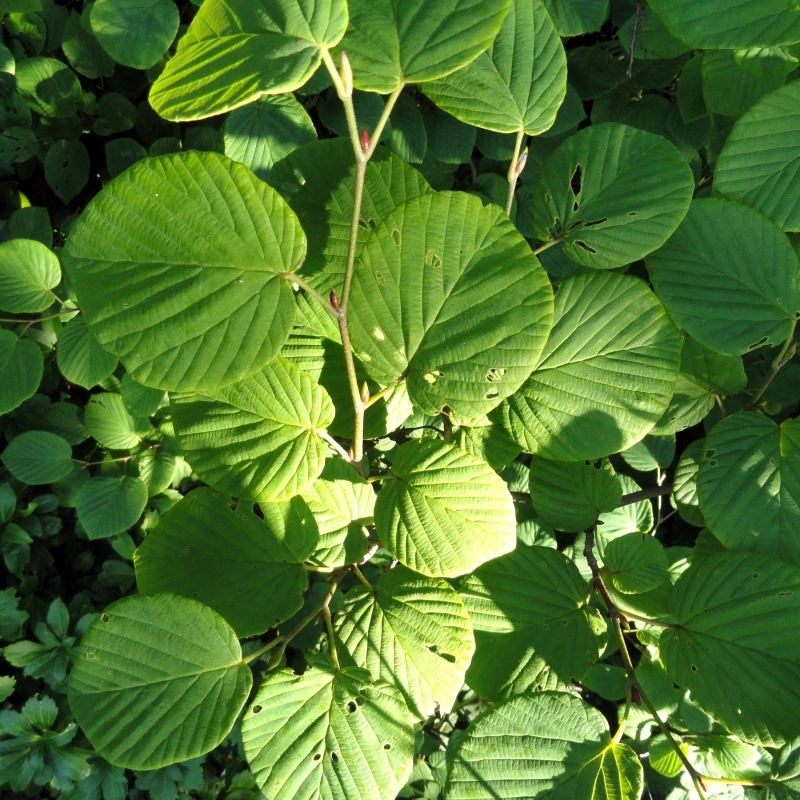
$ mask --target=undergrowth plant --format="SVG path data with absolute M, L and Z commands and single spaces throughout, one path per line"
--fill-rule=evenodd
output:
M 2 598 L 4 655 L 28 684 L 0 683 L 11 703 L 0 715 L 0 782 L 26 797 L 41 790 L 75 800 L 121 800 L 134 769 L 138 794 L 290 800 L 416 797 L 604 800 L 800 797 L 800 373 L 794 334 L 800 314 L 800 80 L 800 5 L 786 0 L 657 0 L 607 3 L 553 0 L 204 0 L 196 12 L 168 1 L 100 0 L 66 16 L 72 36 L 54 42 L 61 7 L 43 0 L 0 0 L 8 45 L 0 47 L 4 127 L 0 160 L 19 209 L 4 222 L 1 258 L 0 403 L 5 417 L 0 545 L 11 578 Z M 41 539 L 66 536 L 71 559 L 110 543 L 115 553 L 89 591 L 65 604 Z M 56 231 L 22 203 L 19 184 L 40 168 L 63 205 Z M 203 783 L 198 759 L 219 748 L 244 758 L 252 776 Z M 140 107 L 87 89 L 116 65 L 148 95 Z M 92 140 L 134 127 L 150 146 L 107 143 L 96 192 L 88 190 Z M 33 693 L 20 711 L 14 703 L 26 685 Z

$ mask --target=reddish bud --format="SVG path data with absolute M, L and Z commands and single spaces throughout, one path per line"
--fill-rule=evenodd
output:
M 330 303 L 334 310 L 339 311 L 339 302 L 338 297 L 335 291 L 331 289 L 329 299 L 330 299 Z
M 641 706 L 641 698 L 637 687 L 634 684 L 631 688 L 631 699 L 637 706 Z
M 515 173 L 518 177 L 521 174 L 525 167 L 527 161 L 528 155 L 527 150 L 521 154 L 517 161 L 515 169 Z
M 370 147 L 370 141 L 369 136 L 366 129 L 362 127 L 361 140 L 361 145 L 364 152 L 368 151 Z
M 708 791 L 707 787 L 705 783 L 702 779 L 698 778 L 698 782 L 701 788 L 704 792 Z

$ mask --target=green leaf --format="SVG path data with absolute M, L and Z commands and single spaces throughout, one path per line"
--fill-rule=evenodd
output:
M 762 796 L 763 800 L 796 800 L 800 795 L 800 754 L 797 739 L 782 748 L 773 759 L 770 777 L 770 782 L 765 789 Z
M 14 333 L 8 330 L 0 330 L 0 414 L 5 414 L 21 405 L 26 400 L 34 395 L 42 379 L 44 360 L 41 348 L 33 339 L 18 339 Z
M 244 506 L 233 510 L 228 499 L 208 488 L 201 488 L 193 491 L 166 513 L 134 554 L 138 591 L 147 595 L 170 592 L 195 599 L 212 608 L 227 620 L 240 638 L 260 634 L 291 616 L 302 607 L 307 578 L 302 562 L 313 550 L 318 536 L 308 519 L 299 518 L 299 523 L 282 532 L 269 527 Z M 293 503 L 303 503 L 302 499 L 296 498 Z
M 676 440 L 674 435 L 655 435 L 651 433 L 628 449 L 620 453 L 623 460 L 636 471 L 646 472 L 658 469 L 665 469 L 670 466 L 674 458 L 676 449 Z
M 126 372 L 120 383 L 120 392 L 125 406 L 132 417 L 152 417 L 159 408 L 167 402 L 167 394 L 161 390 L 150 388 L 138 383 Z
M 670 676 L 679 686 L 690 691 L 693 701 L 731 732 L 746 741 L 770 747 L 780 745 L 799 734 L 800 699 L 794 689 L 800 677 L 800 647 L 795 633 L 800 612 L 800 569 L 763 555 L 751 553 L 724 553 L 707 557 L 683 573 L 672 590 L 672 607 L 678 626 L 663 630 L 659 644 L 661 660 Z
M 359 561 L 368 550 L 368 542 L 363 530 L 364 526 L 372 524 L 376 499 L 374 490 L 355 470 L 352 466 L 340 459 L 328 459 L 319 477 L 301 492 L 319 528 L 319 542 L 311 560 L 327 567 L 338 567 Z
M 447 113 L 435 107 L 423 108 L 423 118 L 426 130 L 428 146 L 428 152 L 438 160 L 447 164 L 460 164 L 470 161 L 475 144 L 476 132 L 474 127 L 466 125 Z
M 385 137 L 387 146 L 399 157 L 405 162 L 419 164 L 424 160 L 427 148 L 427 136 L 422 116 L 416 100 L 409 94 L 403 93 L 399 97 L 392 111 L 391 119 L 386 131 Z
M 114 74 L 115 62 L 105 51 L 92 33 L 90 27 L 85 21 L 88 17 L 88 11 L 86 17 L 72 10 L 62 33 L 62 49 L 72 67 L 79 73 L 91 79 L 96 79 L 102 77 L 110 77 Z
M 651 432 L 656 435 L 667 435 L 695 425 L 705 417 L 714 405 L 714 396 L 722 398 L 739 393 L 745 389 L 747 381 L 742 360 L 739 356 L 725 355 L 708 349 L 694 339 L 686 338 L 683 345 L 680 370 L 672 398 L 662 417 Z
M 383 484 L 375 505 L 375 526 L 382 544 L 400 561 L 414 570 L 433 577 L 453 577 L 470 572 L 484 562 L 508 552 L 516 545 L 516 524 L 512 499 L 504 483 L 488 465 L 457 447 L 434 439 L 411 440 L 393 451 L 392 472 Z
M 425 86 L 425 93 L 441 108 L 463 122 L 486 129 L 503 133 L 522 131 L 534 136 L 551 128 L 566 93 L 567 66 L 564 48 L 544 5 L 538 0 L 514 0 L 493 45 L 470 64 L 445 78 Z
M 65 252 L 65 264 L 90 329 L 103 347 L 116 354 L 136 380 L 150 386 L 177 391 L 212 390 L 255 373 L 278 353 L 292 326 L 294 305 L 291 288 L 280 276 L 297 268 L 305 256 L 305 238 L 295 216 L 275 191 L 260 181 L 245 167 L 215 153 L 194 151 L 143 160 L 110 183 L 89 205 L 71 232 Z
M 139 161 L 147 157 L 147 151 L 135 139 L 124 137 L 107 141 L 105 145 L 105 157 L 109 175 L 113 178 L 117 177 Z
M 128 450 L 137 446 L 145 435 L 151 432 L 152 428 L 148 420 L 144 418 L 134 418 L 128 413 L 120 394 L 108 392 L 94 395 L 85 409 L 85 423 L 90 433 L 100 444 L 113 450 Z
M 596 522 L 600 513 L 614 510 L 619 505 L 622 495 L 622 489 L 613 468 L 608 460 L 567 463 L 550 461 L 539 456 L 533 456 L 530 465 L 530 494 L 535 511 L 546 522 L 558 530 L 577 533 L 584 531 Z
M 447 714 L 455 703 L 475 648 L 472 626 L 463 603 L 456 592 L 445 580 L 420 576 L 399 564 L 382 575 L 372 592 L 359 584 L 348 592 L 336 618 L 337 633 L 357 665 L 368 669 L 375 680 L 386 681 L 400 690 L 411 712 L 422 720 L 435 713 Z
M 146 486 L 150 499 L 170 487 L 176 474 L 176 470 L 178 465 L 177 456 L 162 446 L 158 448 L 145 449 L 138 453 L 132 462 L 138 472 L 138 476 Z
M 102 382 L 112 374 L 119 363 L 117 357 L 103 349 L 92 335 L 81 314 L 66 323 L 57 343 L 57 359 L 58 367 L 64 377 L 70 382 L 89 389 Z
M 473 427 L 460 427 L 454 431 L 453 441 L 462 449 L 490 465 L 493 469 L 500 471 L 509 465 L 520 454 L 520 448 L 499 424 L 490 422 L 485 425 L 477 425 Z
M 613 539 L 605 547 L 603 555 L 604 566 L 603 570 L 610 580 L 615 589 L 625 594 L 640 594 L 657 588 L 667 579 L 668 563 L 663 547 L 654 537 L 639 533 L 629 533 Z
M 82 101 L 82 91 L 77 75 L 64 62 L 51 58 L 35 57 L 18 62 L 16 70 L 16 79 L 17 91 L 30 109 L 45 117 L 66 118 L 72 116 Z
M 299 219 L 308 238 L 308 255 L 304 265 L 304 272 L 318 290 L 326 293 L 331 289 L 340 292 L 344 276 L 355 187 L 355 166 L 352 145 L 345 136 L 312 143 L 300 148 L 274 166 L 270 182 L 284 197 Z M 382 147 L 378 147 L 366 168 L 357 253 L 371 229 L 403 202 L 432 191 L 420 172 L 406 164 Z
M 154 769 L 201 755 L 219 745 L 230 731 L 244 705 L 252 685 L 251 671 L 241 660 L 241 650 L 234 631 L 217 613 L 195 601 L 169 594 L 151 597 L 131 596 L 109 605 L 82 638 L 80 655 L 70 675 L 68 695 L 71 711 L 97 752 L 110 763 L 132 769 Z
M 108 477 L 99 475 L 91 478 L 83 485 L 77 496 L 76 509 L 78 517 L 90 540 L 110 537 L 126 531 L 136 523 L 146 507 L 148 496 L 147 486 L 137 477 Z
M 344 0 L 210 0 L 203 4 L 179 44 L 177 52 L 154 83 L 149 100 L 158 115 L 173 121 L 193 120 L 220 114 L 250 103 L 264 95 L 283 94 L 302 87 L 319 66 L 323 49 L 333 48 L 344 35 L 348 20 L 348 8 Z
M 551 325 L 551 284 L 527 243 L 497 206 L 484 207 L 478 199 L 462 193 L 439 192 L 410 200 L 379 221 L 368 237 L 359 256 L 351 292 L 348 319 L 353 346 L 368 373 L 382 385 L 390 385 L 406 375 L 410 399 L 426 413 L 437 414 L 447 405 L 456 419 L 477 419 L 518 389 L 538 361 Z
M 779 426 L 769 418 L 759 413 L 744 411 L 724 418 L 711 431 L 706 438 L 697 476 L 697 493 L 702 514 L 708 526 L 726 548 L 760 552 L 800 566 L 800 539 L 797 535 L 800 522 L 800 420 L 787 420 Z
M 704 99 L 708 110 L 716 114 L 734 117 L 739 117 L 765 95 L 783 85 L 785 81 L 785 74 L 775 74 L 760 76 L 746 70 L 739 64 L 733 51 L 711 51 L 703 53 L 702 70 L 702 86 Z
M 653 508 L 650 500 L 646 499 L 631 503 L 627 503 L 610 512 L 606 512 L 600 515 L 597 540 L 601 556 L 603 555 L 605 546 L 612 539 L 628 533 L 649 533 L 652 529 L 654 522 Z M 626 475 L 620 473 L 617 477 L 622 487 L 623 495 L 638 492 L 641 488 L 636 482 Z
M 55 434 L 43 431 L 26 431 L 13 438 L 0 456 L 0 460 L 13 476 L 24 483 L 31 485 L 41 485 L 56 482 L 68 474 L 73 470 L 72 449 L 66 440 Z
M 38 154 L 40 147 L 34 132 L 19 126 L 10 126 L 0 136 L 0 161 L 10 164 L 24 162 Z
M 325 390 L 293 364 L 279 357 L 250 378 L 208 394 L 173 394 L 169 399 L 176 431 L 187 460 L 201 478 L 223 493 L 262 502 L 287 499 L 301 492 L 315 480 L 322 470 L 329 447 L 318 434 L 333 420 L 333 406 Z
M 700 439 L 690 444 L 683 452 L 675 471 L 671 499 L 672 504 L 677 510 L 681 518 L 690 524 L 701 528 L 706 526 L 705 520 L 699 506 L 697 494 L 697 476 L 702 455 L 705 450 L 705 439 Z
M 234 160 L 246 165 L 260 178 L 265 181 L 269 179 L 272 166 L 298 148 L 317 139 L 315 127 L 307 112 L 291 94 L 272 97 L 264 97 L 255 102 L 231 112 L 226 119 L 223 128 L 225 154 Z
M 794 81 L 763 98 L 736 122 L 716 163 L 714 187 L 721 194 L 740 201 L 764 214 L 785 231 L 800 231 L 800 191 L 798 178 L 800 165 L 800 81 Z
M 247 761 L 259 787 L 268 796 L 277 800 L 393 800 L 411 774 L 414 745 L 412 719 L 398 690 L 385 683 L 373 683 L 368 671 L 353 667 L 336 670 L 325 661 L 318 660 L 300 676 L 287 669 L 270 675 L 264 682 L 242 721 L 242 740 Z
M 24 238 L 15 238 L 0 244 L 0 309 L 14 314 L 40 312 L 50 307 L 56 299 L 52 291 L 61 281 L 61 271 L 58 259 L 51 250 L 39 242 Z
M 404 83 L 415 84 L 432 81 L 447 75 L 472 61 L 492 44 L 508 11 L 511 0 L 453 0 L 445 4 L 430 3 L 423 0 L 407 0 L 401 4 L 387 0 L 349 0 L 350 23 L 340 48 L 347 53 L 352 66 L 354 85 L 363 90 L 388 94 Z
M 554 327 L 538 365 L 528 381 L 497 412 L 507 430 L 525 451 L 554 460 L 572 461 L 593 460 L 623 450 L 642 438 L 662 415 L 672 394 L 680 357 L 681 339 L 657 298 L 643 282 L 633 277 L 608 273 L 580 274 L 563 280 L 556 298 Z
M 598 656 L 597 622 L 604 625 L 586 606 L 586 583 L 575 565 L 562 553 L 551 547 L 517 544 L 516 550 L 483 565 L 462 582 L 460 592 L 476 633 L 476 652 L 467 675 L 467 684 L 485 698 L 496 699 L 509 675 L 506 670 L 516 673 L 535 655 L 543 659 L 563 682 L 581 678 Z
M 534 230 L 540 240 L 564 239 L 563 252 L 579 264 L 604 269 L 625 265 L 643 257 L 665 243 L 687 213 L 694 188 L 694 179 L 690 168 L 676 147 L 661 137 L 643 130 L 615 123 L 602 123 L 583 129 L 566 140 L 544 162 L 533 190 L 532 214 Z
M 560 36 L 565 37 L 577 36 L 589 32 L 599 31 L 609 12 L 609 5 L 608 0 L 542 0 Z
M 45 177 L 48 184 L 63 203 L 68 204 L 83 190 L 89 180 L 90 160 L 88 152 L 84 144 L 79 141 L 58 140 L 49 150 L 45 159 Z
M 164 55 L 178 32 L 179 20 L 179 9 L 172 0 L 96 0 L 91 10 L 90 21 L 91 30 L 105 51 L 118 63 L 135 69 L 146 70 L 154 66 Z
M 666 245 L 647 259 L 647 269 L 656 292 L 678 324 L 703 345 L 720 353 L 738 355 L 768 343 L 779 344 L 785 340 L 800 309 L 800 263 L 787 238 L 776 225 L 757 212 L 739 203 L 723 198 L 705 198 L 693 202 L 688 214 Z
M 643 770 L 637 754 L 629 746 L 611 741 L 606 720 L 600 712 L 573 695 L 562 692 L 542 692 L 514 698 L 485 712 L 468 727 L 450 759 L 446 796 L 450 800 L 489 800 L 500 797 L 516 800 L 579 798 L 590 800 L 639 800 L 643 785 Z
M 786 0 L 743 0 L 725 8 L 724 16 L 720 17 L 720 8 L 716 0 L 653 0 L 649 4 L 672 34 L 694 48 L 725 49 L 760 47 L 794 43 L 800 40 L 800 9 L 794 7 Z

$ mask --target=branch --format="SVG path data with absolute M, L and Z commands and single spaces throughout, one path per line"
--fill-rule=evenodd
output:
M 673 484 L 669 483 L 644 489 L 628 494 L 622 496 L 619 506 L 620 507 L 638 502 L 642 500 L 650 499 L 670 494 L 673 488 Z
M 781 350 L 772 363 L 770 371 L 765 378 L 764 382 L 751 402 L 747 405 L 747 410 L 755 410 L 762 396 L 782 367 L 792 359 L 797 349 L 797 345 L 794 341 L 794 336 L 797 320 L 793 320 L 789 334 L 783 345 Z
M 698 772 L 689 761 L 667 726 L 661 719 L 655 707 L 642 688 L 635 673 L 621 625 L 621 615 L 609 594 L 601 575 L 600 569 L 593 550 L 596 531 L 593 527 L 586 531 L 585 538 L 584 554 L 592 573 L 591 586 L 600 593 L 609 612 L 627 675 L 627 682 L 633 697 L 638 696 L 651 713 L 659 728 L 675 751 L 678 757 L 690 776 L 700 799 L 705 800 L 705 777 Z

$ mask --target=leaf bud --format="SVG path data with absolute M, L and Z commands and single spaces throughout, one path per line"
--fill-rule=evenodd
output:
M 349 59 L 343 50 L 341 53 L 341 64 L 340 75 L 343 87 L 343 92 L 346 97 L 351 97 L 353 93 L 353 76 L 350 64 Z
M 366 381 L 362 384 L 361 393 L 361 397 L 362 403 L 366 404 L 370 398 L 370 392 Z
M 370 139 L 366 129 L 362 127 L 361 140 L 362 151 L 366 153 L 370 147 Z
M 331 290 L 329 295 L 330 303 L 334 310 L 337 311 L 339 310 L 339 302 L 338 297 L 335 290 Z
M 528 155 L 527 148 L 519 157 L 516 164 L 515 171 L 515 175 L 518 176 L 521 174 L 525 167 L 527 161 Z

